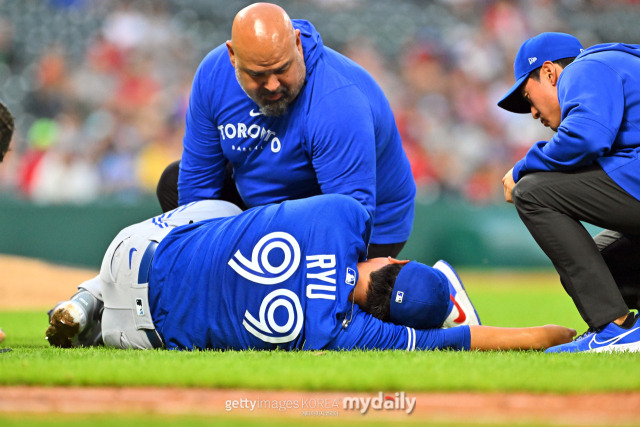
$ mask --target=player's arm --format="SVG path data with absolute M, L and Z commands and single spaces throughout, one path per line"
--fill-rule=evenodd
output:
M 196 73 L 192 87 L 186 118 L 186 123 L 179 177 L 178 181 L 179 201 L 180 205 L 200 200 L 219 198 L 224 181 L 225 173 L 225 161 L 220 144 L 219 133 L 213 120 L 213 95 L 210 88 L 206 83 L 206 79 L 210 78 L 210 67 L 205 67 L 206 59 Z
M 518 161 L 513 169 L 513 176 L 515 183 L 526 173 L 537 171 L 565 171 L 592 165 L 596 159 L 605 155 L 610 151 L 621 124 L 624 112 L 624 90 L 621 77 L 607 66 L 595 61 L 582 60 L 569 65 L 559 78 L 562 84 L 558 86 L 558 95 L 562 110 L 562 120 L 557 132 L 550 141 L 542 141 L 535 143 L 522 160 Z M 592 75 L 598 75 L 598 79 L 593 79 Z
M 351 320 L 348 326 L 340 329 L 335 339 L 329 344 L 328 349 L 342 350 L 363 349 L 370 350 L 374 349 L 385 350 L 436 350 L 441 349 L 468 350 L 470 345 L 470 335 L 468 326 L 461 326 L 456 328 L 420 330 L 387 322 L 384 322 L 361 310 L 355 305 L 353 316 L 347 315 Z
M 322 194 L 338 193 L 351 196 L 360 202 L 373 218 L 376 202 L 376 158 L 375 131 L 372 113 L 364 95 L 351 86 L 327 95 L 313 107 L 307 119 L 306 143 Z
M 542 349 L 569 342 L 576 334 L 576 330 L 555 325 L 544 325 L 546 326 L 522 328 L 510 328 L 483 326 L 470 326 L 470 350 L 498 350 L 521 349 Z
M 548 325 L 540 327 L 520 328 L 508 328 L 484 326 L 462 326 L 446 329 L 438 329 L 420 330 L 382 321 L 365 312 L 355 309 L 352 321 L 346 328 L 341 329 L 337 337 L 329 347 L 333 349 L 380 349 L 431 350 L 445 349 L 462 350 L 496 350 L 541 349 L 569 342 L 576 334 L 576 330 L 554 325 Z

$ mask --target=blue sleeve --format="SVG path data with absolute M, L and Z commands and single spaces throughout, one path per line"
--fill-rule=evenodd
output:
M 605 156 L 609 152 L 618 132 L 624 113 L 624 99 L 623 82 L 620 76 L 608 66 L 598 61 L 588 60 L 579 60 L 569 65 L 561 74 L 558 84 L 558 96 L 562 112 L 562 120 L 557 132 L 550 141 L 542 141 L 535 143 L 522 160 L 516 163 L 513 172 L 513 177 L 516 182 L 525 174 L 536 171 L 567 171 L 593 164 L 597 158 Z
M 179 200 L 180 205 L 200 200 L 219 198 L 225 175 L 225 161 L 220 144 L 219 134 L 213 119 L 213 94 L 206 81 L 211 78 L 205 67 L 206 62 L 203 62 L 196 73 L 192 87 L 186 118 L 185 135 L 183 141 L 183 151 L 178 182 Z
M 373 116 L 366 98 L 355 86 L 347 86 L 327 95 L 313 107 L 307 119 L 308 133 L 307 137 L 313 166 L 320 187 L 323 194 L 337 193 L 351 196 L 361 203 L 373 218 L 376 204 L 376 149 Z
M 326 349 L 339 350 L 364 349 L 369 350 L 374 349 L 387 350 L 391 349 L 406 350 L 435 350 L 439 349 L 470 350 L 470 330 L 468 326 L 462 326 L 446 329 L 438 329 L 420 330 L 382 321 L 361 310 L 356 305 L 354 309 L 353 318 L 346 328 L 341 328 L 337 336 Z

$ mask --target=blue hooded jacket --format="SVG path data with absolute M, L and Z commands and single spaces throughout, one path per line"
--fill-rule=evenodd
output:
M 221 45 L 209 53 L 200 65 L 194 79 L 187 116 L 179 180 L 179 201 L 181 205 L 198 200 L 219 198 L 225 174 L 225 164 L 228 159 L 233 166 L 235 182 L 241 196 L 249 207 L 324 194 L 337 193 L 351 196 L 361 203 L 375 221 L 371 242 L 379 244 L 397 243 L 407 240 L 412 228 L 416 187 L 391 108 L 380 87 L 364 69 L 344 56 L 324 46 L 320 35 L 309 21 L 293 20 L 294 27 L 300 30 L 306 69 L 306 81 L 300 93 L 282 117 L 266 117 L 260 113 L 258 105 L 245 94 L 238 82 L 225 45 Z
M 557 132 L 550 141 L 538 141 L 513 168 L 513 177 L 516 182 L 525 174 L 536 171 L 566 171 L 597 164 L 621 187 L 640 201 L 640 97 L 640 46 L 617 43 L 596 45 L 584 50 L 576 59 L 563 70 L 558 81 L 558 97 L 561 109 L 562 119 Z

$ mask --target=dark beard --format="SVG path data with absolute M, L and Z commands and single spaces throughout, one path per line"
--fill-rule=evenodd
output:
M 291 101 L 288 93 L 283 95 L 282 99 L 274 102 L 263 105 L 259 104 L 260 110 L 265 116 L 274 117 L 278 117 L 283 115 L 286 113 Z
M 264 104 L 257 99 L 249 95 L 240 82 L 241 81 L 238 68 L 235 69 L 236 78 L 242 89 L 258 106 L 262 114 L 269 117 L 278 117 L 283 115 L 286 113 L 289 106 L 297 97 L 301 91 L 305 83 L 306 67 L 303 59 L 299 58 L 300 63 L 298 79 L 299 77 L 299 83 L 297 87 L 294 87 L 292 91 L 284 91 L 282 98 L 274 102 L 268 102 Z

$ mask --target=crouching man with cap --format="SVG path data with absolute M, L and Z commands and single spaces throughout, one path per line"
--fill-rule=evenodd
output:
M 575 37 L 562 33 L 544 33 L 525 41 L 517 54 L 514 67 L 516 82 L 498 105 L 511 112 L 527 114 L 557 132 L 550 140 L 537 142 L 503 179 L 506 202 L 513 202 L 522 220 L 536 241 L 550 259 L 559 274 L 563 286 L 590 329 L 574 341 L 548 350 L 554 352 L 640 351 L 640 317 L 629 310 L 640 308 L 640 133 L 640 45 L 614 43 L 597 45 L 584 49 Z M 593 239 L 580 222 L 589 223 L 606 229 Z
M 404 349 L 409 350 L 542 348 L 570 341 L 576 331 L 558 326 L 512 329 L 481 326 L 478 316 L 454 270 L 442 260 L 433 268 L 417 262 L 399 261 L 392 258 L 366 258 L 372 221 L 365 208 L 352 197 L 341 195 L 323 195 L 259 207 L 243 212 L 227 202 L 210 200 L 195 202 L 123 230 L 112 243 L 106 253 L 99 276 L 80 285 L 78 294 L 52 309 L 47 337 L 52 345 L 66 347 L 101 343 L 115 348 L 220 349 L 348 350 L 355 349 Z

